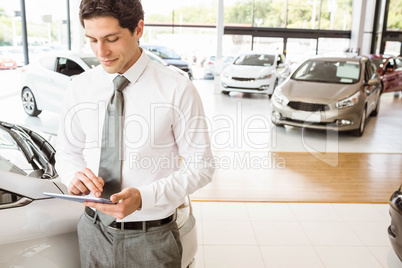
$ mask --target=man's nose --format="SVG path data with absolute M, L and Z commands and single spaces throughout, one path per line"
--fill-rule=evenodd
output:
M 110 52 L 109 48 L 107 44 L 104 43 L 106 42 L 99 42 L 98 45 L 98 56 L 102 57 L 107 56 Z

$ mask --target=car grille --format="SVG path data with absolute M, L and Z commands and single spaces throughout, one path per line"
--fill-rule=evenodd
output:
M 241 81 L 247 81 L 245 82 L 250 81 L 255 81 L 255 78 L 250 78 L 236 77 L 232 77 L 232 80 Z
M 314 112 L 319 111 L 325 111 L 329 110 L 329 106 L 328 105 L 312 103 L 298 102 L 289 102 L 288 105 L 290 107 L 297 110 Z
M 254 90 L 263 91 L 263 89 L 261 88 L 253 88 L 239 87 L 227 86 L 227 88 L 239 89 L 244 90 Z

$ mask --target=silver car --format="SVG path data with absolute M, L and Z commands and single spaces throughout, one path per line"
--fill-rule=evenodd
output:
M 272 97 L 272 122 L 276 125 L 286 125 L 306 128 L 321 129 L 327 129 L 339 131 L 352 131 L 358 136 L 362 136 L 365 128 L 368 115 L 376 116 L 379 112 L 382 87 L 375 67 L 371 60 L 365 57 L 341 58 L 331 57 L 310 59 L 306 61 L 280 86 L 276 90 Z
M 67 193 L 66 187 L 60 182 L 54 167 L 55 161 L 54 157 L 55 151 L 52 145 L 41 135 L 24 127 L 0 121 L 0 216 L 1 220 L 0 229 L 0 267 L 54 267 L 63 268 L 80 267 L 77 231 L 76 227 L 78 220 L 84 209 L 83 204 L 45 196 L 42 192 Z M 198 247 L 196 226 L 196 222 L 192 213 L 190 201 L 188 197 L 183 205 L 177 209 L 177 223 L 179 227 L 180 237 L 183 247 L 182 267 L 195 267 L 194 258 Z

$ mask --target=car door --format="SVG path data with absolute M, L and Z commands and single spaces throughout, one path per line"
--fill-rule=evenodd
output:
M 368 85 L 369 80 L 377 78 L 378 76 L 376 73 L 376 69 L 374 65 L 371 61 L 366 61 L 365 64 L 364 84 L 364 88 L 367 98 L 367 114 L 370 114 L 376 107 L 380 95 L 379 84 L 377 85 Z
M 383 90 L 384 93 L 388 92 L 399 91 L 398 88 L 398 84 L 401 84 L 398 80 L 398 72 L 396 66 L 395 61 L 392 57 L 385 65 L 383 72 L 382 79 L 384 87 Z
M 397 57 L 399 58 L 395 58 L 395 62 L 396 66 L 395 73 L 397 77 L 396 82 L 395 90 L 393 91 L 402 91 L 402 57 Z
M 83 72 L 85 70 L 73 60 L 65 57 L 57 57 L 55 66 L 55 70 L 50 80 L 52 87 L 47 92 L 46 96 L 43 97 L 48 105 L 49 110 L 56 112 L 60 110 L 62 100 L 65 93 L 72 77 L 73 76 Z

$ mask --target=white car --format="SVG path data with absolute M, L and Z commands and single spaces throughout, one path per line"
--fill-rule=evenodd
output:
M 55 112 L 59 112 L 64 94 L 72 77 L 92 68 L 96 67 L 99 63 L 95 56 L 88 54 L 79 55 L 71 52 L 70 53 L 49 54 L 45 54 L 36 61 L 22 68 L 21 97 L 23 107 L 25 112 L 31 116 L 37 116 L 44 110 Z
M 239 55 L 232 64 L 227 67 L 222 73 L 221 80 L 222 93 L 227 94 L 231 92 L 260 93 L 271 95 L 273 94 L 275 88 L 280 84 L 283 76 L 289 75 L 290 69 L 287 61 L 284 55 L 275 53 L 274 54 L 264 53 L 250 52 Z
M 215 76 L 215 56 L 208 56 L 206 60 L 203 65 L 204 73 L 204 79 L 214 78 Z M 230 56 L 223 56 L 223 68 L 221 69 L 224 69 L 232 63 L 234 59 L 234 57 Z
M 59 180 L 54 166 L 55 162 L 55 151 L 52 145 L 40 135 L 26 128 L 0 121 L 0 216 L 1 220 L 0 229 L 0 267 L 54 267 L 63 268 L 80 267 L 77 231 L 76 226 L 79 219 L 84 210 L 84 206 L 78 203 L 45 196 L 42 192 L 66 193 L 67 189 Z M 194 267 L 195 263 L 194 258 L 198 247 L 196 227 L 196 222 L 193 216 L 189 199 L 187 198 L 185 203 L 177 209 L 177 222 L 183 247 L 182 267 Z
M 37 116 L 44 110 L 60 113 L 61 102 L 71 80 L 74 76 L 99 65 L 99 62 L 93 54 L 78 54 L 71 52 L 64 53 L 50 54 L 43 54 L 38 60 L 22 68 L 21 97 L 23 107 L 25 112 L 31 116 Z M 183 75 L 188 78 L 188 74 L 177 67 L 169 65 L 161 58 L 146 50 L 144 50 L 149 59 L 158 63 Z

